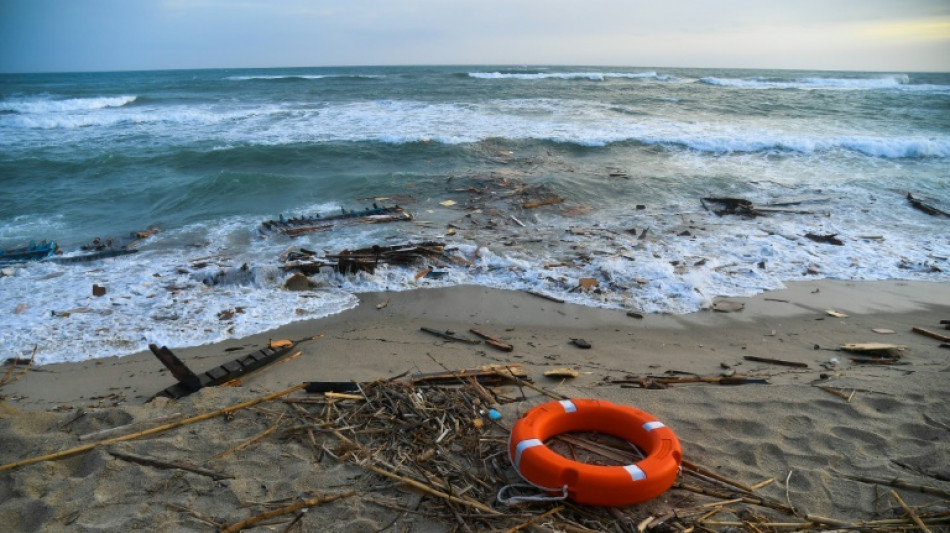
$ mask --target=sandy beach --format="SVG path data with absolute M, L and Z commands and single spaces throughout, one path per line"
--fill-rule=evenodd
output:
M 865 529 L 920 528 L 914 517 L 933 531 L 947 530 L 950 493 L 950 353 L 939 340 L 912 331 L 913 326 L 950 336 L 939 322 L 950 319 L 950 285 L 941 283 L 820 281 L 789 283 L 789 288 L 748 298 L 723 299 L 729 312 L 631 316 L 620 310 L 595 309 L 547 300 L 531 294 L 472 286 L 360 295 L 359 307 L 324 319 L 301 321 L 263 334 L 201 347 L 169 347 L 194 371 L 204 371 L 266 346 L 271 339 L 304 340 L 294 348 L 301 353 L 244 378 L 241 386 L 207 388 L 179 401 L 151 397 L 176 381 L 151 353 L 14 370 L 0 392 L 0 528 L 11 531 L 210 531 L 311 498 L 310 504 L 248 526 L 255 531 L 499 531 L 522 525 L 529 531 L 614 530 L 664 530 L 698 525 L 701 514 L 717 510 L 702 526 L 711 530 L 753 530 L 759 522 L 758 530 L 831 529 L 865 524 Z M 663 420 L 681 440 L 684 459 L 735 484 L 715 483 L 685 467 L 676 486 L 655 501 L 611 511 L 597 508 L 587 514 L 569 503 L 545 502 L 509 508 L 485 495 L 519 479 L 513 471 L 484 477 L 484 486 L 457 496 L 469 503 L 453 502 L 368 468 L 374 461 L 345 446 L 333 430 L 356 439 L 360 429 L 325 425 L 300 429 L 330 405 L 342 414 L 360 399 L 328 399 L 301 391 L 229 413 L 136 438 L 111 443 L 108 439 L 240 404 L 308 381 L 372 381 L 402 375 L 466 369 L 489 364 L 518 365 L 551 396 L 601 399 L 637 407 Z M 483 428 L 485 444 L 504 448 L 505 431 L 529 408 L 551 399 L 534 388 L 507 385 L 498 389 L 500 420 Z M 421 331 L 424 326 L 471 336 L 471 327 L 489 332 L 515 347 L 507 353 L 486 345 L 452 342 Z M 728 386 L 713 382 L 671 384 L 662 389 L 642 388 L 635 378 L 739 376 L 766 382 Z M 900 346 L 890 364 L 861 364 L 841 345 L 874 342 Z M 123 453 L 197 465 L 220 475 L 147 465 L 120 458 Z M 102 441 L 107 442 L 59 459 L 16 463 Z M 578 371 L 576 379 L 548 378 L 542 373 L 563 366 Z M 719 485 L 720 497 L 691 490 L 700 484 Z M 96 437 L 96 432 L 133 423 L 126 429 Z M 750 360 L 746 357 L 769 358 L 798 366 Z M 466 447 L 445 448 L 465 460 Z M 497 518 L 476 503 L 502 514 Z

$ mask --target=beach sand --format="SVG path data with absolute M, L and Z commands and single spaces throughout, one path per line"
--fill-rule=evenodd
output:
M 635 530 L 640 520 L 704 504 L 723 507 L 722 521 L 753 508 L 759 521 L 832 524 L 907 517 L 891 490 L 925 517 L 950 510 L 950 353 L 940 341 L 911 331 L 914 326 L 949 335 L 939 321 L 950 319 L 950 283 L 817 281 L 792 283 L 788 289 L 726 301 L 744 304 L 739 311 L 633 317 L 620 310 L 596 309 L 551 301 L 531 294 L 470 286 L 360 295 L 360 306 L 332 317 L 294 323 L 267 333 L 206 346 L 170 347 L 192 370 L 203 371 L 266 346 L 270 339 L 314 339 L 299 343 L 300 355 L 245 378 L 241 387 L 214 387 L 176 401 L 149 398 L 175 381 L 151 353 L 32 368 L 0 391 L 0 464 L 6 465 L 97 441 L 80 437 L 97 431 L 180 413 L 180 420 L 247 401 L 309 381 L 371 381 L 403 374 L 463 369 L 488 364 L 520 364 L 537 385 L 566 397 L 603 399 L 636 407 L 657 416 L 678 434 L 686 460 L 748 487 L 774 478 L 754 494 L 795 509 L 793 513 L 743 502 L 726 503 L 678 486 L 648 504 L 627 507 L 613 514 L 615 531 Z M 476 511 L 434 511 L 448 504 L 349 461 L 338 461 L 320 449 L 340 452 L 332 434 L 317 431 L 316 441 L 292 432 L 301 405 L 272 401 L 142 438 L 104 445 L 63 458 L 0 470 L 0 529 L 12 531 L 207 531 L 301 499 L 357 491 L 354 495 L 311 507 L 308 513 L 285 515 L 255 531 L 284 531 L 298 515 L 290 531 L 424 531 L 507 529 L 555 507 L 556 503 L 535 504 L 512 511 L 490 498 L 482 503 L 511 517 L 479 522 Z M 629 376 L 721 376 L 724 372 L 764 379 L 769 383 L 727 386 L 714 383 L 675 384 L 659 391 L 615 382 Z M 885 342 L 905 347 L 897 365 L 857 364 L 841 344 Z M 501 435 L 529 408 L 551 399 L 535 390 L 508 386 L 506 396 L 521 400 L 499 406 Z M 468 334 L 473 326 L 498 336 L 515 347 L 509 354 L 482 344 L 453 343 L 419 330 L 422 326 Z M 230 476 L 224 480 L 177 469 L 162 469 L 117 458 L 113 451 L 192 463 Z M 525 529 L 543 531 L 598 529 L 598 521 L 561 523 L 555 514 Z M 577 379 L 547 379 L 542 372 L 557 367 L 577 369 Z M 936 494 L 872 482 L 892 480 L 936 488 Z M 747 355 L 807 364 L 800 368 L 746 360 Z M 275 430 L 241 450 L 214 458 L 276 425 Z M 688 468 L 679 483 L 696 484 Z M 571 339 L 588 340 L 590 349 L 578 348 Z M 321 397 L 296 390 L 291 398 Z M 708 529 L 727 530 L 738 526 L 712 524 Z M 125 432 L 150 428 L 145 422 Z M 933 531 L 949 527 L 931 521 Z

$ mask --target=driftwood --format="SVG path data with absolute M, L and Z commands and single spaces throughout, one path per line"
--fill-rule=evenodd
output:
M 913 207 L 931 216 L 937 216 L 950 217 L 950 213 L 944 211 L 924 203 L 918 199 L 914 198 L 911 193 L 907 193 L 907 199 Z
M 45 455 L 29 458 L 0 466 L 0 471 L 8 470 L 32 464 L 69 457 L 98 447 L 157 434 L 175 428 L 227 414 L 285 396 L 304 388 L 304 383 L 287 389 L 211 412 L 196 416 L 183 420 L 131 434 L 113 438 L 76 447 Z
M 203 387 L 216 386 L 231 382 L 278 360 L 288 354 L 295 345 L 292 341 L 281 340 L 272 342 L 267 347 L 219 366 L 197 375 L 193 373 L 166 347 L 152 349 L 153 352 L 172 372 L 177 379 L 179 374 L 189 379 L 189 375 L 197 377 L 197 388 L 193 381 L 181 381 L 161 391 L 155 395 L 176 399 L 189 395 Z M 179 365 L 185 370 L 179 369 L 171 370 Z
M 442 330 L 426 327 L 419 328 L 423 331 L 450 341 L 459 342 L 470 344 L 478 344 L 480 341 L 455 334 L 454 331 L 448 330 Z
M 657 389 L 667 388 L 668 385 L 679 384 L 702 383 L 716 383 L 722 385 L 767 384 L 769 380 L 762 378 L 754 378 L 746 376 L 713 376 L 709 377 L 697 376 L 665 377 L 661 377 L 647 376 L 643 377 L 631 376 L 627 376 L 623 378 L 607 378 L 606 382 L 612 384 L 625 384 L 638 385 L 642 388 Z
M 313 216 L 286 218 L 281 215 L 277 220 L 268 220 L 261 223 L 260 232 L 265 235 L 273 233 L 281 233 L 293 236 L 314 231 L 328 229 L 339 223 L 377 223 L 412 220 L 412 215 L 399 206 L 381 207 L 373 203 L 373 207 L 362 210 L 353 210 L 347 211 L 341 208 L 341 212 L 334 215 L 322 216 L 318 214 Z
M 516 379 L 526 381 L 531 380 L 518 363 L 509 365 L 487 365 L 473 369 L 466 369 L 455 371 L 446 371 L 430 373 L 419 373 L 411 376 L 412 384 L 463 384 L 473 379 L 478 383 L 484 385 L 511 383 Z
M 913 332 L 935 339 L 942 342 L 950 342 L 950 336 L 948 336 L 918 327 L 915 326 L 911 328 Z
M 844 242 L 837 238 L 837 234 L 833 234 L 821 235 L 810 233 L 806 233 L 805 237 L 813 241 L 821 243 L 825 243 L 834 245 L 839 246 L 843 246 Z
M 786 366 L 802 368 L 809 368 L 807 363 L 783 360 L 776 359 L 763 357 L 753 356 L 744 356 L 745 360 L 760 362 L 779 365 Z
M 499 350 L 507 352 L 511 352 L 513 349 L 512 345 L 496 337 L 477 329 L 473 328 L 469 331 L 485 340 L 485 343 Z
M 543 206 L 550 205 L 558 204 L 564 202 L 563 198 L 557 197 L 549 198 L 537 201 L 529 202 L 522 204 L 522 209 L 530 209 Z
M 711 211 L 718 216 L 729 215 L 737 215 L 749 218 L 764 216 L 764 213 L 754 207 L 751 201 L 739 198 L 717 197 L 705 197 L 701 199 L 701 203 L 706 210 Z M 723 206 L 717 209 L 710 209 L 706 204 L 706 202 L 714 203 Z

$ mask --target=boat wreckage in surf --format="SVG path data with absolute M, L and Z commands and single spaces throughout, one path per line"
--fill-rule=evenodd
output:
M 370 208 L 359 210 L 347 210 L 343 207 L 338 214 L 323 216 L 319 215 L 288 218 L 281 215 L 275 220 L 269 220 L 262 222 L 260 229 L 262 236 L 276 233 L 294 236 L 315 231 L 327 230 L 339 224 L 352 223 L 379 223 L 412 220 L 412 215 L 403 208 L 397 205 L 386 207 L 375 204 Z
M 375 246 L 353 250 L 344 250 L 336 254 L 328 254 L 323 257 L 317 257 L 315 252 L 304 249 L 287 251 L 281 258 L 283 264 L 281 268 L 286 271 L 298 271 L 308 275 L 319 273 L 323 268 L 329 268 L 342 274 L 361 272 L 374 273 L 378 265 L 386 264 L 405 267 L 417 263 L 429 261 L 439 262 L 446 250 L 443 242 L 426 241 L 426 242 L 387 246 Z

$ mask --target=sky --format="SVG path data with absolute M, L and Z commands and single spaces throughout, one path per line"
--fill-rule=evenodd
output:
M 0 0 L 0 72 L 61 72 L 213 68 L 378 65 L 468 65 L 473 64 L 744 68 L 921 72 L 950 72 L 950 0 L 335 0 Z

